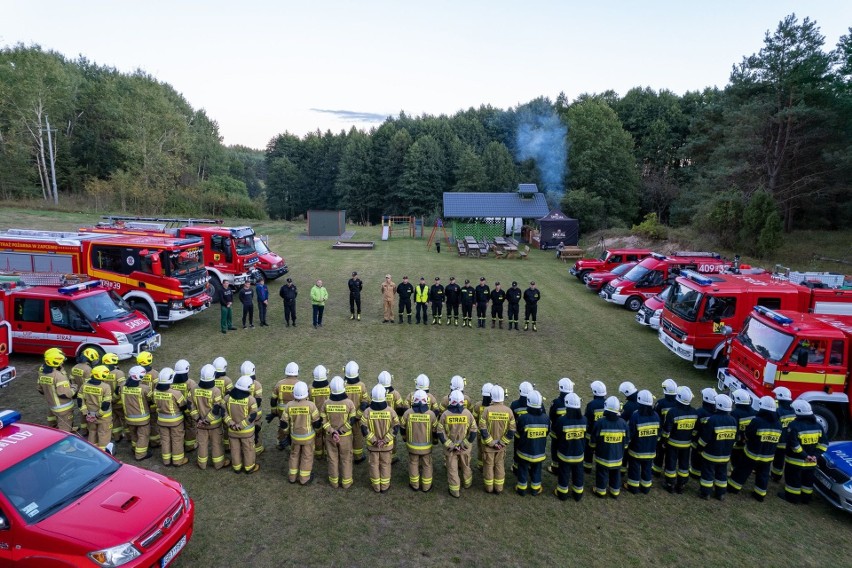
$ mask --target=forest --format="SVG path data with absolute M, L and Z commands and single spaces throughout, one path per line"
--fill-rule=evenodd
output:
M 312 209 L 346 209 L 350 221 L 375 224 L 384 214 L 440 216 L 443 191 L 488 192 L 514 191 L 518 183 L 537 183 L 551 205 L 580 220 L 582 231 L 647 224 L 691 227 L 717 237 L 724 246 L 746 245 L 754 253 L 769 252 L 781 233 L 799 229 L 835 229 L 852 227 L 852 30 L 828 47 L 816 21 L 789 15 L 766 33 L 761 50 L 732 63 L 728 85 L 681 94 L 638 86 L 621 95 L 612 91 L 582 94 L 571 100 L 563 94 L 541 97 L 507 110 L 484 105 L 447 115 L 410 116 L 403 111 L 370 130 L 316 131 L 300 137 L 286 131 L 272 135 L 265 150 L 223 145 L 217 122 L 202 109 L 194 109 L 175 88 L 140 70 L 128 73 L 33 46 L 16 45 L 0 50 L 0 199 L 60 201 L 71 196 L 100 211 L 293 219 Z

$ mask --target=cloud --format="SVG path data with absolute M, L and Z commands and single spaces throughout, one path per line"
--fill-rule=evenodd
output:
M 347 110 L 320 109 L 316 108 L 309 109 L 313 112 L 335 115 L 338 118 L 349 121 L 355 121 L 373 123 L 379 123 L 384 121 L 390 116 L 386 114 Z

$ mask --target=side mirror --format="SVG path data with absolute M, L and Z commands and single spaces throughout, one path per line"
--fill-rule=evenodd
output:
M 9 525 L 8 520 L 5 515 L 1 510 L 0 512 L 0 531 L 4 531 L 9 529 Z
M 807 366 L 808 362 L 809 354 L 806 349 L 802 349 L 798 352 L 797 359 L 797 365 L 801 367 Z

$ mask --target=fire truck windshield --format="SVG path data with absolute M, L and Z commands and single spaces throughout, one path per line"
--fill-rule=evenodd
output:
M 640 281 L 644 276 L 650 272 L 650 269 L 644 266 L 640 263 L 632 268 L 624 275 L 623 279 L 628 280 L 635 283 Z
M 114 296 L 108 293 L 102 293 L 74 299 L 73 303 L 85 316 L 90 321 L 106 321 L 124 317 L 130 313 L 122 299 L 119 303 Z
M 704 295 L 691 287 L 678 283 L 671 285 L 671 291 L 666 302 L 666 308 L 685 320 L 693 322 L 697 321 L 699 311 Z
M 175 277 L 179 277 L 201 269 L 203 256 L 202 247 L 194 247 L 185 249 L 168 251 L 167 276 Z
M 598 260 L 605 261 L 609 255 L 609 251 L 605 250 L 601 253 L 601 254 Z
M 745 323 L 738 337 L 739 340 L 744 346 L 770 361 L 777 362 L 782 359 L 793 341 L 793 336 L 781 332 L 750 316 Z
M 254 242 L 256 250 L 259 255 L 263 255 L 269 253 L 270 249 L 266 245 L 260 238 L 255 238 Z
M 238 255 L 243 256 L 250 255 L 256 252 L 253 235 L 244 237 L 234 238 L 234 242 L 236 249 Z

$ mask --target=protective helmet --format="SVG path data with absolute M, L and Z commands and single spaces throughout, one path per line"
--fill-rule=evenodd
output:
M 490 382 L 486 382 L 483 386 L 481 392 L 481 393 L 483 397 L 487 396 L 490 397 L 491 395 L 492 389 L 494 385 Z
M 66 358 L 62 351 L 58 348 L 50 348 L 44 352 L 44 356 L 45 364 L 51 367 L 60 367 L 64 362 Z
M 323 365 L 319 365 L 314 368 L 313 373 L 313 378 L 320 381 L 327 380 L 327 375 L 328 371 Z
M 99 361 L 101 356 L 99 352 L 95 348 L 88 347 L 82 351 L 83 357 L 88 361 L 92 363 Z
M 346 378 L 357 378 L 359 375 L 359 365 L 354 361 L 349 361 L 345 366 L 344 370 Z
M 568 394 L 574 392 L 574 385 L 573 381 L 569 378 L 566 377 L 559 380 L 558 384 L 559 392 Z
M 459 390 L 453 390 L 449 397 L 449 404 L 455 406 L 459 406 L 463 405 L 464 401 L 464 394 Z
M 254 376 L 256 372 L 255 365 L 250 361 L 244 361 L 240 367 L 240 375 Z
M 250 392 L 253 384 L 252 377 L 243 375 L 235 382 L 234 388 L 246 392 Z
M 778 387 L 773 390 L 773 393 L 778 401 L 792 401 L 792 395 L 790 389 L 782 386 L 783 387 Z
M 413 393 L 412 398 L 412 403 L 426 403 L 428 400 L 428 395 L 425 391 L 418 389 Z
M 529 393 L 527 397 L 527 406 L 531 408 L 541 408 L 542 404 L 542 395 L 538 391 L 534 390 Z
M 450 389 L 451 387 L 451 391 L 456 390 L 463 391 L 465 386 L 465 381 L 463 377 L 459 375 L 456 375 L 451 378 Z
M 386 390 L 384 386 L 378 384 L 373 387 L 371 394 L 371 399 L 376 402 L 381 401 L 386 401 Z
M 392 380 L 392 375 L 387 371 L 381 371 L 378 376 L 378 383 L 387 388 L 387 387 L 391 386 Z
M 702 389 L 701 393 L 702 397 L 702 401 L 708 403 L 715 404 L 716 400 L 717 393 L 713 388 L 707 387 Z
M 675 395 L 677 391 L 678 386 L 676 382 L 670 378 L 665 379 L 662 384 L 663 390 L 665 395 Z
M 627 397 L 628 397 L 637 392 L 637 389 L 633 383 L 629 381 L 625 381 L 620 384 L 618 389 L 620 393 Z
M 416 378 L 415 383 L 415 387 L 418 389 L 428 390 L 430 385 L 429 377 L 424 374 L 419 374 Z
M 640 405 L 649 406 L 653 406 L 654 400 L 652 393 L 648 390 L 641 390 L 637 395 L 637 401 Z
M 500 403 L 505 400 L 505 391 L 501 386 L 497 385 L 493 385 L 491 391 L 491 398 L 493 402 Z
M 759 409 L 769 411 L 776 412 L 777 410 L 776 403 L 774 399 L 770 396 L 764 396 L 760 398 L 759 405 Z
M 524 397 L 528 397 L 530 393 L 534 390 L 533 384 L 527 381 L 523 381 L 519 386 L 519 392 L 520 396 Z
M 331 379 L 330 383 L 330 387 L 331 393 L 337 395 L 345 393 L 345 384 L 343 378 L 339 376 L 336 376 Z
M 751 405 L 751 398 L 748 393 L 748 392 L 743 389 L 737 389 L 732 393 L 735 404 L 740 405 Z
M 109 368 L 103 365 L 98 365 L 92 369 L 91 376 L 95 379 L 100 381 L 104 381 L 109 379 L 110 372 Z M 168 382 L 171 383 L 171 380 Z M 162 371 L 161 374 L 162 377 Z
M 565 398 L 565 408 L 580 409 L 581 407 L 581 399 L 577 394 L 573 393 L 568 393 Z
M 152 354 L 148 351 L 143 351 L 138 354 L 136 358 L 136 362 L 143 367 L 149 366 L 153 363 L 153 358 Z
M 605 384 L 601 381 L 596 380 L 591 383 L 591 389 L 594 396 L 606 396 L 607 392 Z
M 613 396 L 609 396 L 605 401 L 604 410 L 607 411 L 617 413 L 620 411 L 620 403 L 617 397 Z
M 147 371 L 141 365 L 137 365 L 132 367 L 128 371 L 128 375 L 130 379 L 137 381 L 142 381 Z
M 791 407 L 794 411 L 797 416 L 809 416 L 813 414 L 812 408 L 809 402 L 801 399 L 798 399 L 792 403 Z
M 105 365 L 116 365 L 120 362 L 118 356 L 114 353 L 105 353 L 101 359 L 101 363 Z
M 285 370 L 285 376 L 298 376 L 299 372 L 299 367 L 295 362 L 291 362 L 286 365 Z
M 174 369 L 176 373 L 188 373 L 190 368 L 190 364 L 186 359 L 181 359 L 176 362 Z
M 730 412 L 732 409 L 732 401 L 730 397 L 724 394 L 719 394 L 715 396 L 714 402 L 716 409 L 723 412 Z
M 214 367 L 216 372 L 221 372 L 223 373 L 227 371 L 228 362 L 225 358 L 220 356 L 214 359 L 213 363 L 212 363 Z
M 679 403 L 685 404 L 689 404 L 693 398 L 693 394 L 691 390 L 688 386 L 680 386 L 677 388 L 676 399 Z
M 158 379 L 158 384 L 169 385 L 173 383 L 174 376 L 175 372 L 172 368 L 165 367 L 159 372 Z
M 298 381 L 294 386 L 293 395 L 294 399 L 299 400 L 305 400 L 308 396 L 308 387 L 306 383 L 302 381 Z
M 200 372 L 200 381 L 212 381 L 215 377 L 215 367 L 211 364 L 206 364 L 201 367 Z

